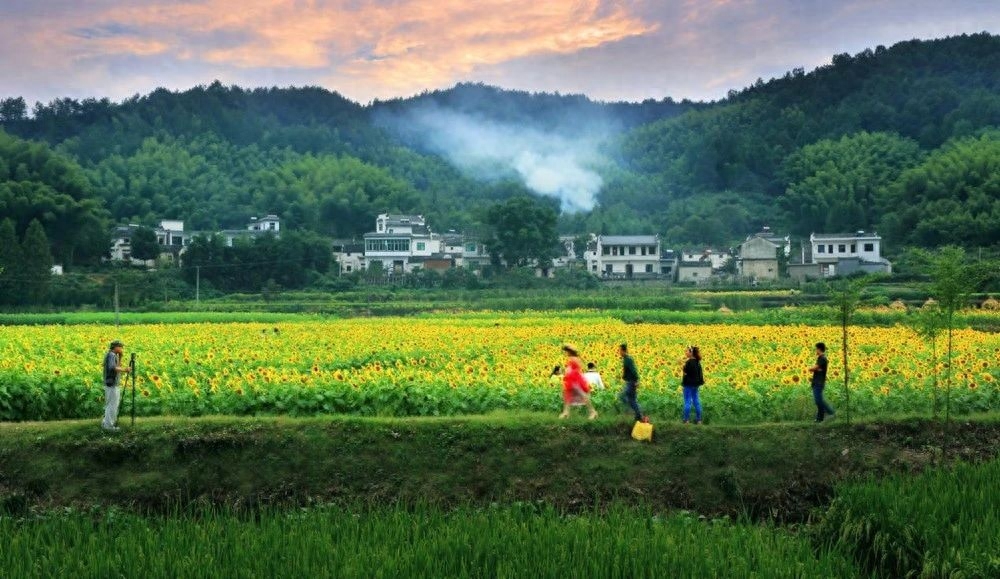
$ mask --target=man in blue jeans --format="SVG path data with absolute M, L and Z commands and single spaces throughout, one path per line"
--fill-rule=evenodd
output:
M 817 411 L 816 422 L 822 422 L 828 413 L 832 418 L 835 414 L 834 410 L 826 403 L 823 397 L 823 391 L 825 387 L 828 365 L 828 361 L 825 354 L 826 350 L 825 343 L 820 342 L 816 344 L 816 348 L 817 360 L 815 365 L 808 370 L 812 372 L 812 388 Z
M 642 413 L 637 401 L 637 388 L 639 380 L 639 376 L 633 359 L 628 353 L 628 349 L 627 344 L 620 344 L 619 353 L 623 361 L 623 369 L 622 378 L 625 384 L 624 388 L 619 396 L 619 400 L 633 410 L 637 422 L 643 419 Z

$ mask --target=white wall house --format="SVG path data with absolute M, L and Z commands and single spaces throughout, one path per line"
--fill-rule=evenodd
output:
M 856 271 L 891 273 L 891 263 L 881 256 L 881 237 L 876 233 L 859 232 L 844 234 L 820 234 L 814 233 L 810 235 L 811 257 L 812 263 L 819 265 L 821 274 L 827 277 L 837 275 L 848 275 Z
M 276 238 L 280 236 L 281 227 L 280 218 L 272 213 L 262 218 L 252 217 L 244 229 L 229 229 L 218 232 L 218 235 L 222 237 L 226 246 L 232 247 L 234 242 L 238 239 L 249 239 L 268 234 L 273 234 Z
M 657 277 L 661 275 L 661 243 L 658 235 L 634 235 L 630 236 L 598 236 L 592 248 L 586 252 L 585 259 L 592 274 L 604 277 L 621 277 L 626 279 L 648 277 Z
M 251 217 L 250 221 L 247 226 L 247 230 L 253 231 L 272 232 L 276 234 L 280 233 L 280 220 L 278 216 L 270 214 L 262 218 Z
M 184 247 L 188 245 L 194 237 L 194 233 L 185 231 L 183 220 L 161 220 L 156 228 L 153 228 L 158 243 L 161 247 L 161 255 L 172 257 L 182 251 Z M 140 260 L 132 257 L 131 239 L 133 232 L 142 226 L 135 224 L 130 224 L 116 227 L 111 237 L 110 260 L 115 261 L 125 261 L 138 266 L 153 266 L 153 260 Z
M 711 265 L 712 269 L 717 271 L 723 268 L 733 257 L 730 250 L 705 247 L 706 248 L 688 248 L 682 249 L 680 259 L 682 263 L 694 263 L 704 261 L 708 261 Z
M 369 270 L 381 266 L 387 273 L 396 274 L 410 273 L 423 267 L 423 263 L 430 257 L 441 254 L 442 242 L 440 236 L 434 235 L 427 226 L 423 216 L 412 215 L 380 214 L 376 219 L 376 231 L 364 234 L 364 250 L 365 268 Z

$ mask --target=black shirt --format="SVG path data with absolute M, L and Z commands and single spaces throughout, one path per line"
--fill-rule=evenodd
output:
M 624 381 L 630 383 L 637 383 L 639 380 L 639 376 L 633 358 L 627 355 L 623 357 L 623 374 L 622 376 Z
M 113 351 L 108 351 L 104 361 L 104 382 L 106 387 L 114 387 L 119 385 L 119 374 L 117 370 L 120 360 L 118 354 Z
M 812 381 L 812 386 L 825 386 L 828 365 L 828 361 L 825 355 L 821 355 L 817 358 L 816 365 L 818 369 L 813 372 Z
M 700 361 L 695 358 L 690 358 L 685 363 L 683 371 L 682 385 L 686 387 L 697 387 L 704 384 L 703 372 Z

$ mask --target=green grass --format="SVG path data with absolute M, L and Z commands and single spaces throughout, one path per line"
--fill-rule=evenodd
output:
M 817 530 L 826 545 L 835 545 L 860 562 L 864 568 L 892 577 L 934 577 L 991 578 L 1000 577 L 1000 460 L 981 465 L 961 464 L 949 469 L 936 469 L 915 477 L 896 476 L 838 487 L 837 496 Z
M 362 496 L 382 503 L 459 505 L 543 501 L 560 508 L 575 509 L 618 501 L 722 515 L 804 521 L 812 509 L 828 501 L 836 484 L 865 475 L 916 471 L 958 458 L 973 460 L 996 457 L 1000 445 L 1000 415 L 986 416 L 947 428 L 924 419 L 825 425 L 794 423 L 723 427 L 658 423 L 653 444 L 637 443 L 628 436 L 631 425 L 626 416 L 605 416 L 593 423 L 578 418 L 560 422 L 553 414 L 503 413 L 483 416 L 422 418 L 321 417 L 309 418 L 140 418 L 134 430 L 123 418 L 123 431 L 111 436 L 100 431 L 97 418 L 87 421 L 0 424 L 0 510 L 22 513 L 39 506 L 120 505 L 155 511 L 189 503 L 298 505 L 319 501 L 350 501 Z
M 625 578 L 654 577 L 828 578 L 857 576 L 849 561 L 831 552 L 814 553 L 807 539 L 771 526 L 736 524 L 725 521 L 703 522 L 691 516 L 675 515 L 660 518 L 648 509 L 618 506 L 603 512 L 567 515 L 548 507 L 517 505 L 497 508 L 444 510 L 430 506 L 411 509 L 395 507 L 267 511 L 248 517 L 217 511 L 148 518 L 123 513 L 51 515 L 23 521 L 0 517 L 0 537 L 4 542 L 0 562 L 5 577 L 425 577 L 618 577 Z

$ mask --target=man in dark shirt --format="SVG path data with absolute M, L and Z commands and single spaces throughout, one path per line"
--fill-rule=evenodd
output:
M 620 344 L 619 353 L 623 361 L 623 369 L 622 378 L 625 384 L 624 388 L 619 397 L 622 403 L 628 406 L 633 410 L 636 421 L 641 421 L 643 417 L 642 413 L 637 401 L 637 388 L 639 380 L 639 376 L 633 359 L 628 353 L 628 349 L 627 344 Z
M 127 367 L 123 367 L 121 363 L 123 352 L 123 343 L 116 340 L 111 343 L 104 359 L 103 370 L 106 402 L 102 428 L 107 431 L 118 431 L 116 424 L 120 400 L 120 375 L 131 370 Z
M 808 370 L 812 372 L 812 388 L 817 411 L 816 422 L 822 422 L 828 413 L 832 418 L 835 414 L 834 410 L 826 403 L 823 397 L 823 391 L 825 387 L 828 365 L 828 361 L 825 354 L 826 350 L 825 344 L 821 342 L 816 344 L 816 348 L 817 360 L 815 365 Z

